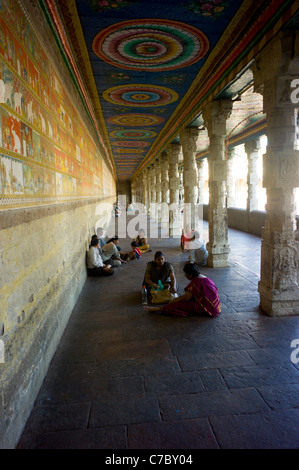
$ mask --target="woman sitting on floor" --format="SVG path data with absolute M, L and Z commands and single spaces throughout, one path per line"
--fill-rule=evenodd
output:
M 151 250 L 146 238 L 144 229 L 140 229 L 138 233 L 138 236 L 132 241 L 136 241 L 138 247 L 142 254 L 143 253 L 149 252 L 153 251 Z
M 93 276 L 110 276 L 114 274 L 114 272 L 110 264 L 104 264 L 99 251 L 99 238 L 92 238 L 90 247 L 87 253 L 87 269 L 88 275 Z
M 198 267 L 193 263 L 186 263 L 183 269 L 186 277 L 191 282 L 186 286 L 184 294 L 170 301 L 167 305 L 160 307 L 144 307 L 145 311 L 152 312 L 162 311 L 163 313 L 181 316 L 185 316 L 207 314 L 214 317 L 218 316 L 221 311 L 220 301 L 217 287 L 212 280 L 200 274 Z
M 170 292 L 174 294 L 177 292 L 176 280 L 173 267 L 171 263 L 166 261 L 164 255 L 161 251 L 155 252 L 154 260 L 148 263 L 146 268 L 144 281 L 143 285 L 145 285 L 149 293 L 151 288 L 158 289 L 158 285 L 159 279 L 163 285 L 170 284 Z

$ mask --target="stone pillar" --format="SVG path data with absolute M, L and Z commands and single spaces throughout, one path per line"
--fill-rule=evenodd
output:
M 150 167 L 150 203 L 149 208 L 150 216 L 152 220 L 155 220 L 156 214 L 156 173 L 154 164 L 151 164 Z
M 198 179 L 197 174 L 197 168 L 195 156 L 197 142 L 199 131 L 197 127 L 187 127 L 180 133 L 180 139 L 182 144 L 183 154 L 183 174 L 184 196 L 184 228 L 189 224 L 193 230 L 197 228 L 196 214 L 198 189 L 197 184 Z
M 142 172 L 142 177 L 141 175 L 142 181 L 142 202 L 144 206 L 145 209 L 145 211 L 148 206 L 148 183 L 147 179 L 148 177 L 148 173 L 146 169 Z
M 147 180 L 147 214 L 150 215 L 150 211 L 151 197 L 151 168 L 150 166 L 146 168 Z
M 161 155 L 160 159 L 161 171 L 161 228 L 168 228 L 169 224 L 169 219 L 168 196 L 169 189 L 168 168 L 168 158 L 166 152 L 165 152 Z
M 210 267 L 222 267 L 229 266 L 228 260 L 230 249 L 228 241 L 228 227 L 226 201 L 226 191 L 227 163 L 225 159 L 225 147 L 226 121 L 230 114 L 232 109 L 232 102 L 229 100 L 218 100 L 208 104 L 203 111 L 204 122 L 208 132 L 210 142 L 209 169 L 209 240 L 207 247 L 209 253 L 207 262 Z
M 137 200 L 137 179 L 133 179 L 135 180 L 131 181 L 131 201 L 126 201 L 129 202 L 135 203 Z
M 260 139 L 255 139 L 257 140 L 252 140 L 245 142 L 245 151 L 247 155 L 248 165 L 247 183 L 248 187 L 247 206 L 247 211 L 250 212 L 258 209 L 258 194 L 257 196 L 258 181 L 257 162 L 259 154 L 260 146 Z
M 227 193 L 226 197 L 227 201 L 226 206 L 227 208 L 235 206 L 234 189 L 233 167 L 233 160 L 235 153 L 235 148 L 232 148 L 230 152 L 228 153 L 227 166 L 227 183 L 226 187 L 227 189 Z
M 160 224 L 161 216 L 161 169 L 160 158 L 158 158 L 154 163 L 155 174 L 156 178 L 156 184 L 155 188 L 156 194 L 156 200 L 155 217 L 155 221 Z
M 205 161 L 204 159 L 199 159 L 201 160 L 197 160 L 198 180 L 198 204 L 201 204 L 201 206 L 204 202 L 204 181 L 203 172 Z
M 298 60 L 299 50 L 299 33 L 285 31 L 280 33 L 270 45 L 259 55 L 253 68 L 254 76 L 255 91 L 262 93 L 264 101 L 264 109 L 267 119 L 267 128 L 268 144 L 266 153 L 263 157 L 263 185 L 266 189 L 267 197 L 265 226 L 262 232 L 261 263 L 261 275 L 259 284 L 260 306 L 263 311 L 272 316 L 299 314 L 299 291 L 297 278 L 298 258 L 298 250 L 295 239 L 295 219 L 294 188 L 299 186 L 299 152 L 296 148 L 296 105 L 291 99 L 293 90 L 291 86 L 292 80 L 298 78 L 299 74 Z
M 167 146 L 166 151 L 168 156 L 169 180 L 169 236 L 174 237 L 181 237 L 181 219 L 180 215 L 179 194 L 179 189 L 180 181 L 178 168 L 179 156 L 181 148 L 180 144 L 172 143 Z

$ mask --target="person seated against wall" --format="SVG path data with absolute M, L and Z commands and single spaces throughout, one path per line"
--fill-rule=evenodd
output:
M 126 208 L 127 212 L 133 211 L 133 204 L 132 203 L 128 203 Z
M 146 269 L 143 284 L 147 288 L 148 294 L 149 299 L 150 297 L 150 289 L 158 289 L 159 286 L 158 283 L 160 280 L 163 285 L 170 285 L 170 292 L 174 294 L 177 293 L 177 284 L 173 267 L 170 262 L 165 261 L 165 256 L 161 251 L 157 251 L 154 256 L 154 260 L 148 263 Z
M 118 237 L 116 236 L 108 240 L 108 241 L 104 246 L 102 249 L 102 257 L 104 262 L 111 260 L 113 261 L 113 265 L 114 267 L 119 266 L 123 263 L 126 263 L 126 260 L 123 259 L 123 254 L 119 251 L 117 247 L 118 241 Z
M 109 264 L 113 267 L 117 267 L 121 265 L 121 262 L 111 257 L 105 260 L 106 265 L 107 264 Z M 100 240 L 99 243 L 99 253 L 102 258 L 103 258 L 103 248 L 100 243 Z M 94 239 L 98 239 L 99 241 L 99 237 L 95 234 L 93 235 L 92 236 L 91 241 Z M 89 248 L 91 247 L 91 243 L 90 242 Z M 104 245 L 105 247 L 106 242 L 106 240 Z
M 114 272 L 110 264 L 104 263 L 102 258 L 99 252 L 99 242 L 98 238 L 93 238 L 91 241 L 91 245 L 87 253 L 87 272 L 89 276 L 110 276 L 114 274 Z
M 99 240 L 99 238 L 95 233 L 93 236 L 92 234 L 91 240 L 89 245 L 89 249 L 91 248 L 93 240 L 97 240 L 95 239 Z M 99 243 L 99 245 L 99 251 L 100 255 L 102 251 L 100 245 Z
M 133 241 L 136 241 L 137 243 L 138 248 L 140 249 L 141 253 L 151 252 L 150 246 L 147 241 L 147 238 L 145 237 L 145 233 L 144 229 L 140 229 L 137 236 Z
M 178 316 L 205 315 L 216 317 L 221 313 L 221 307 L 218 289 L 212 280 L 201 274 L 198 267 L 193 263 L 186 263 L 183 269 L 186 277 L 190 282 L 185 288 L 185 293 L 182 295 L 170 301 L 167 305 L 160 307 L 143 307 L 148 312 L 156 312 L 160 311 L 163 313 Z
M 96 232 L 99 239 L 100 247 L 103 248 L 103 246 L 107 243 L 103 235 L 104 233 L 104 229 L 102 227 L 98 227 Z

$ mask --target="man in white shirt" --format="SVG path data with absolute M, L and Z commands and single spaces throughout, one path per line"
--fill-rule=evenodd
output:
M 88 275 L 93 276 L 109 276 L 115 273 L 114 272 L 110 264 L 105 265 L 99 251 L 99 239 L 94 237 L 91 241 L 91 246 L 87 253 L 87 269 Z

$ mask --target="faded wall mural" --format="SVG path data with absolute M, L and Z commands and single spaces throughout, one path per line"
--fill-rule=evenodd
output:
M 103 159 L 97 147 L 74 106 L 68 93 L 63 87 L 59 76 L 34 32 L 29 22 L 16 0 L 12 2 L 0 2 L 0 210 L 25 205 L 39 204 L 83 197 L 104 195 L 103 188 Z M 113 178 L 110 172 L 105 172 L 108 183 L 109 190 L 113 191 Z

